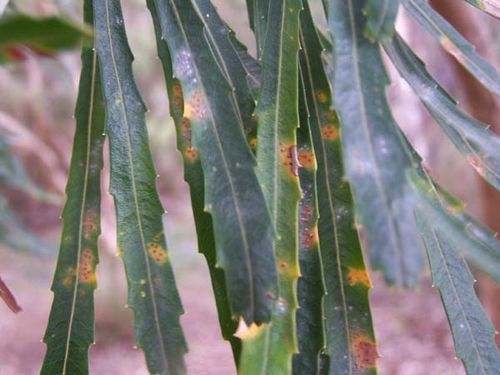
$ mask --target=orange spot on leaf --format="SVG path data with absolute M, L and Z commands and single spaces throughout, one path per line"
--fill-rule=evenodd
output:
M 350 286 L 354 286 L 359 283 L 360 283 L 369 288 L 371 288 L 372 284 L 368 274 L 366 270 L 364 269 L 357 269 L 349 266 L 348 271 L 347 280 Z
M 290 177 L 295 178 L 298 176 L 298 169 L 299 165 L 296 145 L 287 145 L 280 143 L 279 154 L 281 163 L 284 168 L 286 172 Z
M 168 256 L 167 252 L 162 246 L 157 243 L 153 242 L 151 242 L 147 245 L 148 247 L 148 251 L 150 255 L 156 262 L 160 264 L 164 263 L 168 260 Z
M 339 134 L 338 130 L 335 126 L 330 124 L 325 126 L 321 129 L 323 139 L 330 141 L 333 141 L 338 140 L 339 136 Z
M 379 356 L 376 344 L 369 338 L 366 336 L 362 335 L 354 338 L 352 344 L 351 350 L 355 357 L 357 367 L 361 369 L 373 368 L 376 367 L 376 362 Z
M 319 102 L 322 103 L 326 103 L 328 99 L 328 97 L 325 92 L 319 90 L 316 92 L 316 96 Z
M 313 169 L 315 166 L 315 158 L 314 154 L 310 151 L 306 149 L 302 149 L 298 151 L 298 160 L 301 166 L 308 169 Z
M 192 161 L 194 161 L 198 159 L 198 153 L 197 149 L 193 148 L 194 147 L 189 147 L 185 152 L 185 154 L 186 158 Z

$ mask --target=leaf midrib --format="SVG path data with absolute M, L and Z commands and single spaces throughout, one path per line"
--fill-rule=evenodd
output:
M 131 176 L 131 184 L 133 195 L 135 212 L 146 266 L 146 271 L 153 309 L 153 315 L 155 323 L 156 332 L 158 336 L 163 361 L 168 369 L 168 359 L 167 361 L 163 337 L 160 324 L 157 304 L 156 299 L 156 293 L 153 286 L 150 261 L 147 252 L 140 209 L 138 200 L 138 196 L 135 179 L 135 171 L 132 153 L 132 145 L 130 135 L 130 129 L 127 112 L 125 105 L 125 99 L 117 66 L 111 34 L 112 32 L 110 24 L 109 11 L 109 0 L 105 0 L 107 36 L 110 48 L 110 53 L 119 93 L 120 98 L 120 106 L 122 110 L 123 117 L 127 142 L 127 153 Z

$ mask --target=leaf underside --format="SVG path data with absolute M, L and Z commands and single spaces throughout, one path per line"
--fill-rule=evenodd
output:
M 128 305 L 134 311 L 136 345 L 144 350 L 148 368 L 151 373 L 172 374 L 185 374 L 185 366 L 183 357 L 187 349 L 179 319 L 183 311 L 177 290 L 165 240 L 162 221 L 163 209 L 155 186 L 156 176 L 148 143 L 148 136 L 144 117 L 145 108 L 134 81 L 132 71 L 132 56 L 127 41 L 121 7 L 117 0 L 94 1 L 96 44 L 101 70 L 106 106 L 106 132 L 109 137 L 111 168 L 111 178 L 110 191 L 114 198 L 117 212 L 118 249 L 124 260 L 129 290 Z
M 387 38 L 391 38 L 393 36 L 395 29 L 395 23 L 398 10 L 400 4 L 399 0 L 368 0 L 364 9 L 367 19 L 365 30 L 365 33 L 369 38 L 377 40 L 383 40 Z

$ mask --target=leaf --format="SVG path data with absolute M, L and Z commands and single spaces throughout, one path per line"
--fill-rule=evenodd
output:
M 181 83 L 184 99 L 184 116 L 192 131 L 192 145 L 201 161 L 205 181 L 205 209 L 212 217 L 217 250 L 217 266 L 224 269 L 231 308 L 234 317 L 243 317 L 247 324 L 269 321 L 271 313 L 271 302 L 267 295 L 276 285 L 276 272 L 273 251 L 273 232 L 267 207 L 254 170 L 255 160 L 246 142 L 241 119 L 238 113 L 237 100 L 230 81 L 219 63 L 223 59 L 209 43 L 210 36 L 204 29 L 204 25 L 190 2 L 177 0 L 165 2 L 155 1 L 153 10 L 160 21 L 162 37 L 166 40 L 173 59 L 174 73 Z
M 367 19 L 365 30 L 365 34 L 371 39 L 382 41 L 393 36 L 395 29 L 395 23 L 400 2 L 397 0 L 368 0 L 364 9 Z
M 499 374 L 500 366 L 500 354 L 495 342 L 495 330 L 482 307 L 476 295 L 473 285 L 474 280 L 465 260 L 450 249 L 448 243 L 442 239 L 432 227 L 431 222 L 425 220 L 417 210 L 417 222 L 422 233 L 427 250 L 431 268 L 433 282 L 439 290 L 443 304 L 445 308 L 453 335 L 457 355 L 462 361 L 469 375 L 476 375 Z
M 298 308 L 296 316 L 297 329 L 298 352 L 293 356 L 292 369 L 292 374 L 318 374 L 319 359 L 320 351 L 324 348 L 323 309 L 322 301 L 325 294 L 319 244 L 318 227 L 318 219 L 319 215 L 316 184 L 316 161 L 309 128 L 309 114 L 305 101 L 305 92 L 302 84 L 299 90 L 300 99 L 299 104 L 300 126 L 297 132 L 297 142 L 299 166 L 299 179 L 302 192 L 302 197 L 299 203 L 299 254 L 300 276 L 297 283 Z
M 420 248 L 413 213 L 413 193 L 405 177 L 407 172 L 415 168 L 416 163 L 406 140 L 394 121 L 386 100 L 385 91 L 388 80 L 382 61 L 378 46 L 369 42 L 362 32 L 365 26 L 362 10 L 367 1 L 339 0 L 331 0 L 330 7 L 329 28 L 334 40 L 334 70 L 329 79 L 334 89 L 334 103 L 340 118 L 343 151 L 346 176 L 353 189 L 356 214 L 366 231 L 367 247 L 373 269 L 382 269 L 386 283 L 412 287 L 417 283 L 420 272 L 423 266 L 423 257 Z
M 494 17 L 499 18 L 500 18 L 500 1 L 498 0 L 466 0 L 468 3 L 483 11 L 484 12 L 489 14 Z
M 423 63 L 397 34 L 392 40 L 384 42 L 384 47 L 391 60 L 402 76 L 411 86 L 435 119 L 441 126 L 460 152 L 464 154 L 468 162 L 475 168 L 478 173 L 500 191 L 500 137 L 494 133 L 484 124 L 478 122 L 468 116 L 457 108 L 457 103 L 427 72 Z
M 475 51 L 475 47 L 471 44 L 450 24 L 440 15 L 424 0 L 404 0 L 403 3 L 411 15 L 438 41 L 445 50 L 456 58 L 458 62 L 464 66 L 471 74 L 489 90 L 496 95 L 500 95 L 500 76 L 494 67 L 485 60 Z
M 156 175 L 148 145 L 148 136 L 144 116 L 145 108 L 133 79 L 132 68 L 132 54 L 127 43 L 120 3 L 115 0 L 94 1 L 96 45 L 102 76 L 106 106 L 106 130 L 110 144 L 111 178 L 110 191 L 114 198 L 117 214 L 118 246 L 124 260 L 129 290 L 128 305 L 134 310 L 135 320 L 135 331 L 137 346 L 144 349 L 148 368 L 151 373 L 174 374 L 185 374 L 184 355 L 187 350 L 179 320 L 180 316 L 183 312 L 166 246 L 162 220 L 163 209 L 159 199 L 155 184 Z
M 34 18 L 30 16 L 18 13 L 11 13 L 0 18 L 0 62 L 7 60 L 21 60 L 25 57 L 20 47 L 28 47 L 38 54 L 51 54 L 57 51 L 72 48 L 76 46 L 82 41 L 86 44 L 92 43 L 92 30 L 89 26 L 81 25 L 69 20 L 59 17 Z
M 274 304 L 271 324 L 258 327 L 252 326 L 240 335 L 243 342 L 243 348 L 239 371 L 241 375 L 268 374 L 290 374 L 292 369 L 292 356 L 297 350 L 295 317 L 297 306 L 296 283 L 299 275 L 298 252 L 298 204 L 300 197 L 296 137 L 296 130 L 299 124 L 298 111 L 298 34 L 299 28 L 298 15 L 301 8 L 301 0 L 274 0 L 269 3 L 269 21 L 266 27 L 267 31 L 263 45 L 262 58 L 262 82 L 256 112 L 259 125 L 257 148 L 258 177 L 263 189 L 267 204 L 271 212 L 272 225 L 276 231 L 276 266 L 279 271 L 279 288 L 273 294 Z
M 223 337 L 230 342 L 235 360 L 238 361 L 241 348 L 241 342 L 234 334 L 237 328 L 238 322 L 232 319 L 227 292 L 225 276 L 223 270 L 216 267 L 216 249 L 211 216 L 204 211 L 204 181 L 202 168 L 200 160 L 197 156 L 197 152 L 192 146 L 191 129 L 187 121 L 183 121 L 184 99 L 180 82 L 174 77 L 170 53 L 166 41 L 161 38 L 161 28 L 155 10 L 152 14 L 156 35 L 158 54 L 162 63 L 169 100 L 170 113 L 174 121 L 177 138 L 177 147 L 183 158 L 184 174 L 185 181 L 189 184 L 192 209 L 196 228 L 199 250 L 206 258 L 209 270 L 215 298 L 219 321 Z M 149 8 L 154 10 L 154 3 L 150 0 L 147 3 Z
M 446 242 L 453 251 L 471 261 L 480 269 L 490 275 L 496 282 L 500 284 L 500 243 L 494 234 L 484 228 L 464 212 L 464 205 L 445 192 L 422 171 L 412 173 L 410 177 L 413 188 L 418 195 L 417 207 L 420 215 L 427 222 L 432 223 L 433 229 L 442 240 Z
M 21 311 L 22 310 L 20 306 L 18 304 L 14 296 L 2 279 L 0 277 L 0 298 L 4 301 L 7 306 L 12 312 L 17 313 Z
M 63 227 L 57 264 L 51 289 L 55 294 L 44 339 L 47 349 L 42 367 L 41 374 L 88 374 L 88 349 L 94 338 L 94 301 L 93 292 L 97 285 L 96 268 L 98 261 L 98 237 L 100 233 L 100 178 L 103 162 L 103 151 L 104 107 L 96 51 L 90 48 L 84 48 L 82 52 L 82 67 L 77 104 L 75 112 L 76 126 L 71 162 L 66 190 L 67 199 L 62 213 Z M 89 25 L 93 23 L 93 15 L 91 1 L 85 1 L 84 18 Z
M 371 284 L 364 262 L 358 235 L 354 225 L 354 208 L 349 185 L 343 179 L 343 166 L 339 133 L 338 117 L 331 107 L 332 95 L 325 71 L 322 64 L 322 45 L 314 26 L 308 6 L 304 3 L 304 9 L 301 15 L 301 48 L 300 58 L 301 75 L 305 86 L 310 117 L 309 122 L 318 168 L 316 180 L 319 206 L 319 224 L 318 228 L 326 294 L 324 298 L 324 323 L 326 331 L 326 347 L 325 352 L 330 357 L 326 364 L 329 370 L 324 373 L 369 374 L 376 373 L 377 352 L 369 306 L 368 294 Z M 304 165 L 303 158 L 299 149 L 299 161 Z
M 257 55 L 260 61 L 261 57 L 262 59 L 264 48 L 264 43 L 266 38 L 267 32 L 269 12 L 271 7 L 271 2 L 264 0 L 246 0 L 249 17 L 250 26 L 254 33 L 256 38 L 257 50 Z

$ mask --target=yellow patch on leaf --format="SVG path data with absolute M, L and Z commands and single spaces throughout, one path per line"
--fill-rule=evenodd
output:
M 166 263 L 168 259 L 168 255 L 166 250 L 162 246 L 157 243 L 153 242 L 152 242 L 147 245 L 149 254 L 157 263 L 161 264 Z
M 353 286 L 359 283 L 360 283 L 367 287 L 367 288 L 371 288 L 372 284 L 366 269 L 357 269 L 349 266 L 348 271 L 347 280 L 350 286 Z

